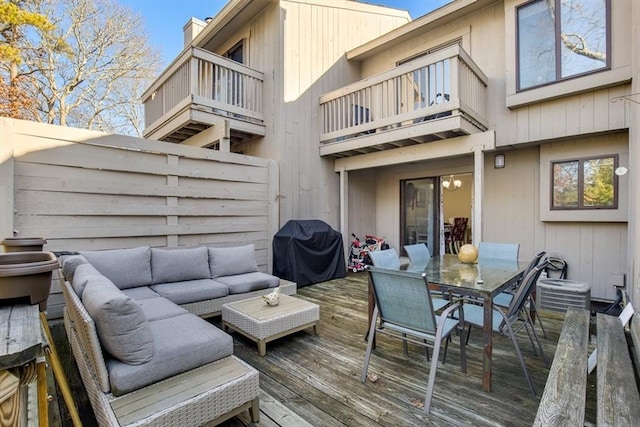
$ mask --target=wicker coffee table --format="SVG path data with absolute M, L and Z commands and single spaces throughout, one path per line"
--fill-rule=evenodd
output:
M 270 306 L 260 297 L 224 304 L 222 308 L 222 319 L 224 331 L 231 329 L 238 332 L 257 343 L 260 356 L 266 355 L 266 343 L 298 331 L 308 328 L 313 328 L 313 333 L 317 335 L 317 324 L 319 320 L 319 306 L 315 304 L 296 298 L 281 294 L 278 306 Z

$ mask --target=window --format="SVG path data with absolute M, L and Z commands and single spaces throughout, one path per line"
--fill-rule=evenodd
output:
M 610 48 L 609 0 L 534 0 L 517 8 L 517 58 L 518 64 L 517 85 L 519 91 L 606 69 L 610 66 L 609 52 Z
M 236 62 L 240 63 L 244 63 L 244 44 L 242 40 L 241 40 L 224 54 L 224 56 Z
M 553 161 L 551 165 L 551 181 L 552 189 L 551 210 L 589 209 L 617 209 L 617 177 L 614 173 L 618 163 L 617 155 L 608 156 L 558 161 Z

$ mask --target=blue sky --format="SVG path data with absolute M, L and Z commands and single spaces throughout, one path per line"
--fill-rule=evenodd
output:
M 183 49 L 183 34 L 182 29 L 184 25 L 192 16 L 202 20 L 209 16 L 215 16 L 222 7 L 226 4 L 228 0 L 116 0 L 122 4 L 140 13 L 145 21 L 146 29 L 150 36 L 152 43 L 160 49 L 164 57 L 164 64 L 167 65 Z M 447 3 L 452 0 L 369 0 L 368 3 L 383 5 L 409 11 L 411 18 L 415 19 Z

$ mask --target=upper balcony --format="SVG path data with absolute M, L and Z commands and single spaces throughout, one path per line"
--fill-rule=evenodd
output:
M 403 146 L 417 144 L 485 131 L 488 127 L 486 116 L 486 97 L 487 77 L 460 46 L 456 45 L 401 65 L 383 73 L 365 79 L 322 96 L 320 102 L 323 115 L 323 132 L 320 138 L 320 156 L 346 157 Z
M 265 127 L 263 121 L 263 73 L 252 69 L 236 62 L 196 47 L 191 47 L 185 51 L 163 72 L 143 95 L 145 114 L 145 138 L 179 143 L 216 124 L 223 123 L 223 119 L 229 122 L 231 144 L 265 134 Z

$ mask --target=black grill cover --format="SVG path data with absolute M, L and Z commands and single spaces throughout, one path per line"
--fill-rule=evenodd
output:
M 346 276 L 344 253 L 341 234 L 321 220 L 290 220 L 275 234 L 273 241 L 273 274 L 281 278 L 296 282 L 299 287 L 330 280 L 336 278 L 341 278 Z

